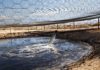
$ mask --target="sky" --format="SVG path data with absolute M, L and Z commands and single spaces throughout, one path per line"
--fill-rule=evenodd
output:
M 95 12 L 100 11 L 100 0 L 0 0 L 0 24 L 13 24 L 11 23 L 15 24 L 13 23 L 17 24 L 15 23 L 20 24 L 30 24 L 32 23 L 33 25 L 33 22 L 43 21 L 47 21 L 60 20 L 74 18 L 82 16 L 90 15 Z

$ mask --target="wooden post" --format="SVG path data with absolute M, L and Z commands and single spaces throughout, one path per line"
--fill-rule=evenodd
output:
M 98 29 L 100 29 L 99 18 L 98 19 Z
M 44 26 L 44 32 L 45 30 L 45 24 Z
M 75 22 L 73 22 L 73 30 L 75 27 Z
M 28 34 L 29 32 L 30 28 L 29 30 L 30 27 L 28 25 Z
M 64 29 L 66 29 L 65 25 L 66 26 L 64 23 Z
M 72 24 L 70 22 L 70 30 L 72 28 Z
M 11 32 L 12 28 L 11 26 L 10 28 L 10 32 L 11 36 L 10 34 L 11 38 L 11 47 L 12 45 L 12 30 Z
M 36 27 L 36 32 L 37 30 L 37 25 Z
M 41 27 L 41 32 L 42 30 L 42 25 Z
M 10 34 L 12 34 L 11 30 L 11 26 L 10 29 Z
M 58 30 L 58 23 L 57 25 L 57 32 Z

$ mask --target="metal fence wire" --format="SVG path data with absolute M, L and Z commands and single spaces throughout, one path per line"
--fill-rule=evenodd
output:
M 95 1 L 95 4 L 92 4 L 96 6 L 97 7 L 92 6 L 94 7 L 90 6 L 91 7 L 86 7 L 87 5 L 89 6 L 87 2 L 83 1 L 84 2 L 79 1 L 79 4 L 81 6 L 76 5 L 74 7 L 74 4 L 73 3 L 78 1 L 72 0 L 0 0 L 0 25 L 18 24 L 31 24 L 36 23 L 33 21 L 49 20 L 57 20 L 62 19 L 73 18 L 73 16 L 75 17 L 79 17 L 79 13 L 82 14 L 83 12 L 85 13 L 85 16 L 87 12 L 88 13 L 99 8 L 99 6 L 98 1 Z M 81 7 L 82 4 L 83 7 Z M 80 16 L 83 16 L 84 14 L 82 15 Z M 73 5 L 71 5 L 72 3 Z
M 56 11 L 57 14 L 57 11 L 60 11 L 61 8 L 57 9 L 54 7 L 56 6 L 49 8 L 47 3 L 45 3 L 45 0 L 0 0 L 0 22 L 2 25 L 9 24 L 15 24 L 24 23 L 28 23 L 29 22 L 30 23 L 34 20 L 38 20 L 34 18 L 31 17 L 36 17 L 37 19 L 38 16 L 39 15 L 40 16 L 44 14 L 47 16 L 53 13 L 55 13 L 55 12 L 52 11 Z M 54 4 L 54 0 L 49 1 L 48 2 L 48 3 L 51 3 L 51 6 L 53 2 Z M 46 13 L 48 14 L 44 13 L 48 11 L 51 11 L 51 13 Z M 43 19 L 39 18 L 38 19 L 42 20 Z M 57 2 L 56 0 L 55 3 Z M 38 13 L 42 13 L 40 14 Z M 34 15 L 36 16 L 33 16 Z
M 16 23 L 14 24 L 18 23 L 16 24 L 21 23 L 22 20 L 26 19 L 29 15 L 29 14 L 33 13 L 33 10 L 29 10 L 33 8 L 31 7 L 35 5 L 31 3 L 33 3 L 33 0 L 0 0 L 0 22 L 2 25 L 5 24 L 3 25 L 7 24 L 11 24 L 14 23 L 12 24 Z M 3 23 L 4 24 L 2 24 L 2 23 Z

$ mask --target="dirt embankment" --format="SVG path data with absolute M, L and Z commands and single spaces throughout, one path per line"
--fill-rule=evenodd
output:
M 85 60 L 81 61 L 81 63 L 74 65 L 73 64 L 70 68 L 69 66 L 69 70 L 100 70 L 100 30 L 83 30 L 85 31 L 80 31 L 68 32 L 64 32 L 60 33 L 62 32 L 58 33 L 58 35 L 59 37 L 69 39 L 69 40 L 82 41 L 86 42 L 93 46 L 94 50 L 94 52 L 93 52 L 91 57 Z

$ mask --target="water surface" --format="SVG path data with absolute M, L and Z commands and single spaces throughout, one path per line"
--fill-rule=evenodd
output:
M 89 45 L 85 43 L 81 42 L 71 42 L 70 40 L 70 42 L 66 40 L 58 39 L 54 39 L 54 37 L 50 38 L 52 37 L 34 37 L 30 38 L 24 38 L 10 39 L 0 40 L 0 70 L 9 70 L 7 69 L 12 70 L 49 70 L 60 69 L 70 64 L 78 61 L 84 57 L 89 55 L 92 51 L 92 47 Z M 52 41 L 54 42 L 51 42 Z

